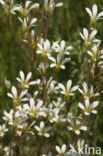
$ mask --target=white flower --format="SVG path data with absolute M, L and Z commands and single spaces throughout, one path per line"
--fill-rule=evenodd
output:
M 74 133 L 78 135 L 80 134 L 80 130 L 87 131 L 87 127 L 86 126 L 82 126 L 80 120 L 76 119 L 74 119 L 71 113 L 68 113 L 68 116 L 67 121 L 69 122 L 70 126 L 67 127 L 68 130 L 76 132 Z
M 40 62 L 38 70 L 39 71 L 41 75 L 45 75 L 47 68 L 48 70 L 49 64 L 48 63 Z
M 98 19 L 102 19 L 101 18 L 103 15 L 103 11 L 98 14 L 98 9 L 96 4 L 95 3 L 92 7 L 92 11 L 88 8 L 86 8 L 86 10 L 90 17 L 90 23 L 91 25 L 95 24 Z
M 50 67 L 53 68 L 55 67 L 58 71 L 60 68 L 62 69 L 66 69 L 65 68 L 64 64 L 68 62 L 69 62 L 70 58 L 68 58 L 62 59 L 62 55 L 60 54 L 58 54 L 56 60 L 54 57 L 50 56 L 48 57 L 53 63 L 50 64 Z
M 62 92 L 60 93 L 66 96 L 68 98 L 70 97 L 68 96 L 73 96 L 75 94 L 73 92 L 77 90 L 79 87 L 78 85 L 72 87 L 72 80 L 68 80 L 67 83 L 66 88 L 63 84 L 59 83 L 59 85 L 58 85 L 60 89 L 61 89 L 63 90 L 59 92 Z
M 38 100 L 36 105 L 35 102 L 33 98 L 30 98 L 30 106 L 28 106 L 29 114 L 30 116 L 34 117 L 38 118 L 37 117 L 42 115 L 41 106 L 43 105 L 43 101 L 39 100 Z
M 32 75 L 32 73 L 30 72 L 27 74 L 26 79 L 23 71 L 20 71 L 20 78 L 16 78 L 18 82 L 20 82 L 21 87 L 22 89 L 27 88 L 29 88 L 30 85 L 34 85 L 35 83 L 35 81 L 33 81 L 29 82 L 30 79 Z
M 62 4 L 64 3 L 60 2 L 56 4 L 55 4 L 54 0 L 44 0 L 44 4 L 46 12 L 52 14 L 54 9 L 56 8 L 54 7 L 60 7 L 64 5 Z
M 16 105 L 20 104 L 22 101 L 28 101 L 28 98 L 23 97 L 26 95 L 27 91 L 27 90 L 22 91 L 19 96 L 17 93 L 17 90 L 15 86 L 12 86 L 11 91 L 13 93 L 7 93 L 8 96 L 13 99 L 13 103 Z
M 42 42 L 37 44 L 38 48 L 39 49 L 35 52 L 38 54 L 42 54 L 41 55 L 44 59 L 45 57 L 51 55 L 49 54 L 50 52 L 50 42 L 47 38 L 46 41 L 42 41 Z
M 65 101 L 64 103 L 61 98 L 58 98 L 57 101 L 54 101 L 52 102 L 55 108 L 54 109 L 54 110 L 58 110 L 58 112 L 61 110 L 63 110 L 65 105 Z
M 36 22 L 37 22 L 37 18 L 34 18 L 30 20 L 28 17 L 23 19 L 22 20 L 19 16 L 18 18 L 19 20 L 22 24 L 22 26 L 23 32 L 27 32 L 28 28 L 34 27 Z M 29 22 L 29 26 L 28 24 Z
M 50 137 L 50 134 L 46 133 L 51 129 L 51 127 L 45 128 L 44 123 L 42 120 L 40 123 L 40 127 L 38 126 L 34 126 L 34 127 L 38 132 L 39 135 L 47 137 Z
M 64 143 L 61 148 L 58 146 L 56 146 L 56 150 L 58 153 L 58 155 L 56 156 L 61 156 L 66 154 L 66 145 Z
M 78 89 L 80 93 L 85 97 L 83 98 L 89 98 L 99 96 L 99 93 L 94 93 L 93 88 L 93 87 L 92 85 L 90 89 L 89 90 L 86 82 L 83 82 L 83 86 L 82 84 L 83 88 L 83 90 L 79 89 L 81 88 Z
M 7 2 L 4 0 L 0 0 L 0 2 L 4 9 L 5 14 L 8 15 L 9 13 L 14 14 L 16 14 L 16 11 L 18 11 L 20 6 L 18 5 L 19 4 L 13 5 L 13 0 Z M 10 6 L 10 7 L 9 8 L 9 6 Z
M 85 99 L 85 105 L 84 105 L 81 103 L 79 103 L 79 107 L 84 111 L 84 114 L 88 116 L 89 114 L 90 116 L 90 113 L 96 114 L 97 112 L 97 111 L 93 109 L 95 108 L 99 105 L 99 101 L 95 101 L 92 103 L 90 103 L 89 99 Z
M 2 125 L 0 125 L 0 136 L 2 137 L 6 134 L 4 133 L 8 131 L 8 129 L 7 129 L 5 124 Z
M 9 113 L 6 111 L 4 111 L 4 114 L 3 119 L 10 125 L 12 125 L 13 121 L 13 114 L 14 112 L 12 108 Z
M 80 35 L 84 41 L 85 43 L 86 48 L 87 47 L 91 45 L 92 42 L 99 42 L 99 40 L 94 40 L 95 35 L 97 34 L 97 30 L 93 30 L 89 35 L 89 33 L 87 28 L 84 28 L 83 31 L 83 35 L 81 32 Z
M 52 95 L 53 93 L 58 93 L 58 86 L 57 86 L 57 82 L 54 80 L 51 81 L 51 78 L 50 81 L 48 81 L 48 83 L 47 82 L 48 94 Z M 48 86 L 48 85 L 50 85 Z M 51 82 L 50 82 L 51 81 Z
M 27 120 L 28 118 L 28 105 L 26 104 L 22 105 L 24 106 L 19 106 L 21 105 L 17 106 L 17 112 L 15 113 L 18 113 L 19 118 L 23 121 Z
M 99 45 L 101 44 L 96 44 L 92 46 L 91 50 L 88 50 L 87 52 L 92 59 L 93 62 L 97 62 L 98 64 L 99 66 L 101 61 L 102 63 L 103 58 L 103 48 L 101 51 Z
M 73 49 L 73 47 L 71 46 L 66 47 L 66 43 L 63 39 L 60 44 L 59 46 L 58 41 L 53 43 L 53 44 L 52 48 L 57 52 L 62 54 L 60 55 L 65 55 L 63 54 L 67 55 L 70 55 L 69 50 Z
M 57 113 L 59 113 L 57 109 L 54 109 L 55 116 L 53 116 L 50 120 L 50 122 L 57 122 L 55 123 L 59 124 L 66 121 L 66 118 L 65 120 L 64 115 L 60 115 Z
M 31 10 L 39 8 L 39 3 L 35 3 L 32 5 L 31 6 L 32 1 L 27 0 L 25 4 L 25 5 L 24 9 L 20 4 L 19 10 L 18 11 L 24 16 L 28 16 Z

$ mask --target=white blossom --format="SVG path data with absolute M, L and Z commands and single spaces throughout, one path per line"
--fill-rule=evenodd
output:
M 86 47 L 90 46 L 92 42 L 101 42 L 99 40 L 95 39 L 94 38 L 97 33 L 97 30 L 93 30 L 89 35 L 89 32 L 87 28 L 85 28 L 83 29 L 83 33 L 84 34 L 80 33 L 81 38 L 84 40 L 85 44 Z
M 29 28 L 34 27 L 36 22 L 37 22 L 37 18 L 32 18 L 31 21 L 28 17 L 23 19 L 19 17 L 18 18 L 19 20 L 22 24 L 22 28 L 24 33 L 26 33 L 28 29 Z M 29 23 L 29 24 L 28 25 L 28 23 Z
M 42 115 L 42 108 L 41 110 L 43 103 L 43 101 L 42 100 L 38 100 L 35 104 L 35 102 L 33 98 L 30 98 L 30 107 L 28 104 L 28 107 L 29 115 L 33 117 L 37 117 L 36 118 Z
M 20 94 L 21 95 L 18 95 L 17 90 L 15 86 L 12 86 L 11 91 L 13 93 L 7 93 L 7 95 L 11 98 L 12 98 L 14 104 L 17 105 L 21 103 L 23 101 L 28 101 L 28 98 L 24 97 L 26 95 L 27 91 L 27 90 L 22 91 Z
M 55 4 L 54 0 L 44 0 L 44 4 L 46 12 L 52 14 L 55 8 L 56 7 L 60 7 L 64 5 L 62 4 L 64 3 L 60 2 L 56 4 Z
M 72 87 L 72 80 L 68 80 L 67 83 L 66 87 L 61 83 L 59 83 L 59 88 L 61 89 L 60 93 L 64 95 L 68 98 L 69 96 L 73 96 L 75 94 L 73 92 L 77 90 L 79 87 L 78 85 Z
M 51 55 L 49 54 L 50 52 L 50 47 L 51 49 L 50 44 L 50 42 L 47 38 L 46 41 L 42 41 L 42 42 L 37 44 L 38 48 L 39 49 L 35 52 L 38 54 L 42 54 L 41 55 L 44 59 L 45 57 Z
M 98 14 L 98 9 L 96 4 L 95 3 L 92 7 L 92 11 L 88 8 L 86 8 L 86 10 L 90 17 L 90 23 L 91 25 L 95 24 L 97 20 L 101 19 L 102 16 L 103 18 L 103 11 L 99 13 Z
M 95 101 L 92 103 L 90 103 L 89 99 L 85 99 L 85 105 L 84 105 L 81 103 L 79 103 L 79 107 L 84 111 L 84 114 L 88 116 L 89 114 L 90 116 L 90 113 L 96 114 L 97 112 L 98 111 L 94 109 L 99 105 L 99 101 Z
M 83 98 L 89 98 L 99 96 L 99 93 L 94 93 L 93 86 L 89 87 L 91 88 L 89 89 L 86 82 L 83 82 L 82 87 L 83 85 L 83 90 L 79 88 L 78 89 L 80 93 L 85 97 Z
M 16 11 L 18 11 L 20 6 L 21 5 L 16 4 L 16 5 L 13 4 L 13 0 L 7 2 L 4 0 L 0 0 L 0 2 L 4 9 L 4 12 L 7 16 L 10 12 L 12 14 L 16 14 Z
M 68 113 L 68 116 L 67 120 L 69 123 L 71 125 L 66 128 L 70 131 L 74 131 L 76 135 L 79 135 L 80 134 L 80 130 L 87 131 L 87 127 L 82 125 L 81 124 L 80 120 L 78 119 L 74 119 L 71 113 Z
M 62 55 L 60 54 L 58 54 L 56 60 L 54 57 L 50 56 L 48 57 L 53 63 L 50 64 L 50 67 L 53 68 L 55 67 L 57 70 L 61 69 L 65 69 L 65 68 L 64 64 L 70 61 L 70 58 L 68 58 L 62 59 Z
M 0 126 L 0 137 L 2 137 L 6 134 L 4 133 L 8 131 L 8 127 L 7 129 L 5 124 L 1 125 Z
M 25 5 L 24 9 L 21 4 L 18 11 L 24 16 L 28 16 L 31 10 L 39 8 L 39 3 L 35 3 L 31 5 L 32 1 L 28 0 L 27 0 L 25 4 Z
M 47 133 L 51 128 L 51 127 L 46 128 L 43 121 L 40 122 L 40 127 L 38 126 L 34 126 L 34 128 L 39 132 L 37 133 L 41 136 L 50 137 L 50 135 L 51 134 Z
M 27 74 L 26 79 L 23 71 L 19 71 L 21 72 L 18 74 L 20 74 L 20 78 L 16 78 L 17 80 L 20 84 L 22 89 L 27 88 L 29 88 L 30 85 L 34 85 L 35 83 L 35 81 L 33 81 L 29 82 L 30 78 L 31 80 L 32 73 L 30 72 Z
M 52 48 L 57 52 L 62 54 L 60 55 L 70 55 L 69 49 L 70 50 L 74 48 L 71 46 L 66 47 L 66 43 L 63 39 L 60 44 L 61 45 L 59 45 L 58 41 L 53 43 L 53 44 Z

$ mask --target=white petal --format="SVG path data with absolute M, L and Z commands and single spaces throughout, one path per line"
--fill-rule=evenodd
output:
M 0 3 L 3 5 L 5 5 L 5 2 L 2 0 L 0 0 Z
M 56 62 L 55 58 L 51 57 L 47 57 L 53 62 L 56 63 Z
M 70 58 L 66 58 L 60 63 L 63 64 L 64 64 L 70 61 Z
M 23 71 L 20 71 L 20 77 L 23 82 L 25 78 L 24 72 L 23 74 Z
M 29 85 L 33 85 L 37 83 L 35 81 L 31 81 L 29 84 Z
M 35 104 L 34 99 L 32 98 L 30 98 L 30 105 L 32 108 Z
M 13 95 L 11 93 L 7 93 L 8 96 L 12 98 L 13 98 Z
M 58 85 L 64 92 L 66 90 L 65 86 L 63 84 L 59 83 Z
M 37 106 L 37 109 L 41 109 L 39 108 L 43 105 L 43 101 L 40 100 L 37 104 L 36 108 Z
M 53 63 L 49 66 L 52 68 L 56 66 L 57 65 Z
M 84 37 L 82 33 L 80 33 L 81 38 L 84 40 Z
M 62 145 L 61 150 L 62 153 L 65 153 L 66 149 L 66 145 L 64 145 L 66 144 Z
M 62 43 L 60 45 L 62 50 L 64 50 L 65 46 L 65 41 L 64 40 L 60 42 Z
M 80 129 L 82 130 L 87 131 L 87 127 L 85 126 L 81 126 Z
M 39 7 L 39 3 L 36 3 L 32 5 L 29 9 L 30 10 L 35 9 L 33 8 L 38 8 Z
M 72 92 L 78 89 L 80 87 L 77 85 L 71 88 L 71 90 Z
M 59 7 L 63 6 L 63 3 L 61 2 L 59 3 L 58 3 L 54 6 Z
M 32 1 L 27 0 L 25 4 L 25 8 L 28 8 L 31 2 Z
M 21 79 L 19 78 L 17 78 L 16 77 L 17 81 L 21 83 Z
M 90 17 L 92 17 L 92 13 L 90 9 L 88 8 L 86 8 L 86 10 Z
M 80 88 L 78 89 L 81 94 L 84 95 L 84 93 Z
M 15 98 L 17 95 L 17 90 L 15 86 L 13 86 L 11 90 L 12 90 L 12 94 L 14 95 Z
M 93 56 L 92 52 L 88 50 L 87 52 L 92 58 Z
M 93 16 L 94 18 L 97 14 L 98 9 L 96 4 L 94 4 L 92 8 L 93 14 Z
M 33 73 L 29 72 L 26 78 L 27 83 L 28 82 L 32 75 L 32 74 Z
M 43 135 L 46 137 L 50 137 L 50 134 L 46 133 Z
M 93 101 L 92 108 L 98 107 L 97 106 L 99 105 L 99 101 L 95 101 L 94 103 Z
M 63 65 L 59 66 L 62 68 L 60 69 L 65 69 L 65 66 Z
M 84 28 L 83 31 L 84 39 L 88 39 L 88 32 L 87 28 Z
M 83 110 L 85 109 L 84 105 L 81 103 L 79 103 L 79 107 Z
M 98 19 L 103 16 L 103 11 L 99 13 L 97 17 Z
M 69 91 L 71 87 L 72 83 L 72 80 L 68 80 L 67 83 L 67 90 Z
M 43 51 L 43 49 L 42 45 L 38 43 L 37 45 L 40 50 Z
M 97 34 L 97 30 L 94 30 L 90 35 L 90 39 L 92 40 L 95 36 Z
M 94 114 L 97 114 L 97 111 L 95 110 L 90 111 Z
M 88 97 L 85 101 L 85 106 L 88 108 L 90 104 Z
M 34 128 L 38 131 L 40 131 L 40 128 L 38 126 L 34 126 Z
M 37 18 L 33 18 L 30 23 L 30 25 L 33 25 L 37 20 Z
M 76 130 L 75 132 L 78 136 L 80 134 L 80 130 Z
M 87 116 L 91 115 L 89 114 L 91 113 L 85 112 L 83 113 Z
M 26 94 L 28 90 L 25 90 L 21 92 L 20 97 L 21 98 Z
M 19 17 L 18 16 L 18 20 L 23 24 L 23 20 Z
M 59 154 L 61 151 L 59 146 L 56 146 L 56 150 Z
M 40 123 L 40 128 L 44 128 L 44 122 L 42 120 Z
M 58 54 L 57 57 L 57 63 L 60 63 L 61 59 L 61 54 Z
M 84 92 L 87 93 L 88 92 L 88 88 L 86 83 L 84 81 L 83 86 Z
M 45 43 L 44 41 L 44 51 L 48 51 L 46 50 L 50 49 L 50 44 L 49 40 L 46 39 Z

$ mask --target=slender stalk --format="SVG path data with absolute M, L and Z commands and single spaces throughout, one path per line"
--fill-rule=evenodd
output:
M 51 15 L 48 15 L 48 18 L 45 30 L 44 34 L 44 38 L 46 41 L 47 38 L 49 27 L 51 19 Z

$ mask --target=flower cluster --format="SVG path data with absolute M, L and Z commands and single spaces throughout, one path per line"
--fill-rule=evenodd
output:
M 14 5 L 12 0 L 8 1 L 0 0 L 0 2 L 4 8 L 4 11 L 10 14 L 16 14 L 17 10 L 19 15 L 18 19 L 22 23 L 23 37 L 23 41 L 28 43 L 30 49 L 31 65 L 34 60 L 36 55 L 37 59 L 37 68 L 35 68 L 36 73 L 37 71 L 38 79 L 35 75 L 33 81 L 31 80 L 32 76 L 32 72 L 28 72 L 27 77 L 21 69 L 19 75 L 16 79 L 18 85 L 12 86 L 10 81 L 5 80 L 5 86 L 7 86 L 8 90 L 10 89 L 7 94 L 11 98 L 12 108 L 9 110 L 4 110 L 4 114 L 2 118 L 3 122 L 0 126 L 0 138 L 6 137 L 5 135 L 9 134 L 8 136 L 12 138 L 9 146 L 8 144 L 3 148 L 3 152 L 6 155 L 11 155 L 12 151 L 15 156 L 15 151 L 17 144 L 19 147 L 20 156 L 23 147 L 23 139 L 27 141 L 31 139 L 32 141 L 36 140 L 40 141 L 40 146 L 43 146 L 42 139 L 44 139 L 44 144 L 49 142 L 51 139 L 51 150 L 48 156 L 53 156 L 57 154 L 57 156 L 70 156 L 75 153 L 83 146 L 85 141 L 86 141 L 85 137 L 87 136 L 90 129 L 90 115 L 96 115 L 98 111 L 99 100 L 97 99 L 100 94 L 96 89 L 93 82 L 94 82 L 95 70 L 99 68 L 100 70 L 103 66 L 103 49 L 100 49 L 100 45 L 101 41 L 95 38 L 97 31 L 94 27 L 95 23 L 103 16 L 103 12 L 97 13 L 97 6 L 93 4 L 92 12 L 88 7 L 86 10 L 90 17 L 90 29 L 84 28 L 82 33 L 80 35 L 84 41 L 85 48 L 87 56 L 86 57 L 87 65 L 90 65 L 90 72 L 92 73 L 91 80 L 86 79 L 86 82 L 83 81 L 82 88 L 79 83 L 75 84 L 74 80 L 68 78 L 66 83 L 62 82 L 58 79 L 56 79 L 56 76 L 61 69 L 65 70 L 66 66 L 64 65 L 70 61 L 70 54 L 73 47 L 67 44 L 65 40 L 52 42 L 46 38 L 41 34 L 35 35 L 34 27 L 36 22 L 38 21 L 37 17 L 32 17 L 32 11 L 36 11 L 40 6 L 39 3 L 32 4 L 32 1 L 27 0 L 24 6 L 20 5 Z M 63 5 L 62 1 L 56 4 L 54 0 L 44 0 L 44 8 L 45 12 L 51 16 L 55 8 Z M 70 139 L 69 144 L 71 148 L 67 149 L 67 141 L 65 144 L 58 139 L 59 134 L 60 135 L 65 138 Z M 78 102 L 77 99 L 75 104 L 72 99 L 79 95 L 81 97 Z M 71 105 L 75 105 L 75 110 L 71 110 Z M 37 150 L 35 154 L 41 155 Z M 43 152 L 49 152 L 47 148 Z M 46 154 L 42 154 L 42 156 L 46 156 Z M 28 136 L 25 139 L 25 135 Z M 75 144 L 72 142 L 75 141 Z

